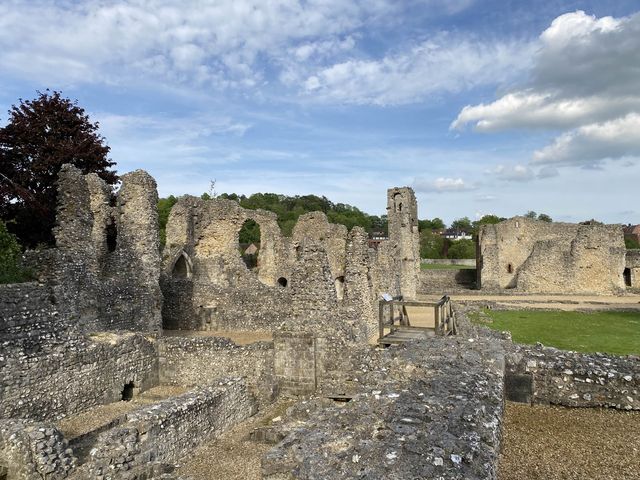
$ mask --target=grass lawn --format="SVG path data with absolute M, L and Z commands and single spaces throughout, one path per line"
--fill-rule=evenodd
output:
M 534 344 L 538 342 L 561 349 L 585 352 L 600 352 L 620 355 L 633 354 L 640 354 L 640 312 L 618 312 L 614 311 L 590 312 L 525 311 L 498 311 L 486 310 L 485 313 L 493 320 L 486 326 L 499 331 L 510 331 L 515 342 L 527 344 Z
M 437 264 L 427 264 L 421 263 L 421 270 L 449 270 L 454 269 L 452 270 L 469 269 L 475 269 L 475 266 L 459 265 Z

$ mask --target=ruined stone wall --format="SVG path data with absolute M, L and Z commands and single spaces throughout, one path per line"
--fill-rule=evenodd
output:
M 193 451 L 200 444 L 215 438 L 228 429 L 254 414 L 257 410 L 255 403 L 242 380 L 222 379 L 213 385 L 200 387 L 177 397 L 165 400 L 157 404 L 152 408 L 142 408 L 126 414 L 126 422 L 101 434 L 90 454 L 88 462 L 82 468 L 83 478 L 100 478 L 104 475 L 114 478 L 125 478 L 128 472 L 143 467 L 151 461 L 159 460 L 166 463 L 178 462 Z
M 636 357 L 625 357 L 602 354 L 588 354 L 564 351 L 549 347 L 520 345 L 515 344 L 506 358 L 508 383 L 512 381 L 517 396 L 528 396 L 532 403 L 549 403 L 573 407 L 610 407 L 626 410 L 640 410 L 640 359 Z
M 14 419 L 0 420 L 0 477 L 7 479 L 33 480 L 66 478 L 71 471 L 76 467 L 76 459 L 68 448 L 68 443 L 58 429 L 52 423 L 40 423 Z
M 273 372 L 274 356 L 273 342 L 259 342 L 247 345 L 237 345 L 228 339 L 220 337 L 198 337 L 164 336 L 159 343 L 160 380 L 161 384 L 180 385 L 191 387 L 210 383 L 221 376 L 240 377 L 244 378 L 249 388 L 261 405 L 271 403 L 277 393 L 277 387 Z
M 475 269 L 462 269 L 458 270 L 454 269 L 429 269 L 420 271 L 419 278 L 420 282 L 418 292 L 424 294 L 428 293 L 447 294 L 455 292 L 466 291 L 475 287 L 476 273 Z
M 106 184 L 94 174 L 84 175 L 74 167 L 65 164 L 59 174 L 57 224 L 54 230 L 57 248 L 42 254 L 40 275 L 45 282 L 52 285 L 63 315 L 85 332 L 112 330 L 159 331 L 161 324 L 160 260 L 157 211 L 156 182 L 145 172 L 140 170 L 123 175 L 121 189 L 113 199 Z
M 407 187 L 397 188 L 388 189 L 387 196 L 387 208 L 389 239 L 389 249 L 383 248 L 380 253 L 392 256 L 394 266 L 392 271 L 387 273 L 395 277 L 392 281 L 394 294 L 401 294 L 407 299 L 415 299 L 418 285 L 418 274 L 420 270 L 419 239 L 417 203 L 413 189 Z
M 526 293 L 563 293 L 606 294 L 617 293 L 624 288 L 623 276 L 625 251 L 621 226 L 617 225 L 585 225 L 543 222 L 521 217 L 516 217 L 494 225 L 482 225 L 478 237 L 478 286 L 485 290 L 515 289 Z
M 629 286 L 636 289 L 640 288 L 640 250 L 627 250 L 625 258 L 625 268 L 628 269 L 628 282 L 631 284 L 627 286 Z

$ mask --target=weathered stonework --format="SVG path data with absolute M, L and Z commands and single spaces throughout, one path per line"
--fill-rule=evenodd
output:
M 625 250 L 621 225 L 583 225 L 563 223 L 549 223 L 521 217 L 515 217 L 495 225 L 482 225 L 478 235 L 478 280 L 478 286 L 484 290 L 514 289 L 525 293 L 608 294 L 621 292 L 624 288 L 623 273 L 625 266 Z
M 441 294 L 445 293 L 449 294 L 474 289 L 476 280 L 476 271 L 473 269 L 429 269 L 420 271 L 419 276 L 420 281 L 418 291 L 424 294 Z
M 635 289 L 640 289 L 640 250 L 627 250 L 625 258 L 625 266 L 624 279 L 626 287 L 631 287 Z

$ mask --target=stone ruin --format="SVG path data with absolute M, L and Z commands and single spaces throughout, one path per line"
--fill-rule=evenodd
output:
M 168 222 L 166 247 L 161 251 L 158 237 L 155 181 L 142 170 L 123 175 L 121 188 L 114 196 L 99 178 L 67 166 L 60 171 L 56 248 L 28 254 L 26 260 L 39 273 L 37 282 L 0 286 L 0 479 L 177 479 L 172 466 L 191 454 L 193 449 L 260 411 L 283 395 L 303 400 L 288 410 L 286 420 L 255 435 L 274 444 L 262 463 L 263 478 L 427 478 L 468 479 L 496 477 L 504 397 L 570 405 L 639 409 L 640 372 L 637 359 L 597 355 L 578 355 L 551 349 L 516 346 L 503 336 L 468 323 L 466 307 L 455 306 L 459 334 L 382 350 L 366 343 L 375 333 L 378 301 L 382 292 L 411 299 L 417 297 L 419 264 L 416 197 L 409 187 L 388 190 L 389 240 L 370 250 L 364 230 L 329 224 L 324 214 L 316 212 L 301 216 L 290 238 L 281 235 L 273 212 L 242 209 L 235 201 L 182 197 L 174 207 Z M 59 421 L 82 415 L 100 406 L 141 396 L 159 386 L 182 391 L 120 415 L 82 434 L 66 438 Z M 261 238 L 257 267 L 248 269 L 239 250 L 239 230 L 248 218 L 260 224 Z M 251 332 L 263 340 L 244 345 L 232 342 L 224 332 Z
M 477 242 L 477 287 L 486 290 L 511 290 L 526 293 L 577 294 L 615 294 L 625 291 L 624 273 L 626 266 L 625 259 L 626 251 L 621 225 L 587 225 L 538 221 L 523 217 L 515 217 L 495 225 L 483 225 L 479 232 Z

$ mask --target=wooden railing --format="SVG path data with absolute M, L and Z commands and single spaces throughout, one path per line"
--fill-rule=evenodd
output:
M 379 305 L 379 340 L 385 336 L 384 332 L 385 328 L 390 328 L 390 334 L 401 327 L 407 327 L 412 329 L 435 330 L 436 335 L 440 335 L 445 336 L 457 333 L 451 300 L 449 296 L 445 295 L 437 302 L 415 301 L 408 301 L 402 300 L 402 297 L 395 297 L 391 300 L 380 300 Z M 434 327 L 415 326 L 411 325 L 411 321 L 406 307 L 432 307 L 434 310 Z M 388 316 L 384 314 L 388 309 Z

